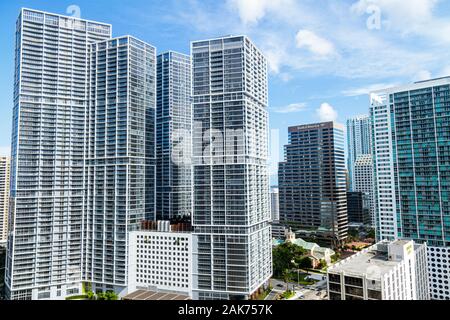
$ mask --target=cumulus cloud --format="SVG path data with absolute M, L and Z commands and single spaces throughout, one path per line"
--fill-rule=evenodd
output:
M 332 54 L 335 52 L 335 48 L 333 44 L 329 41 L 317 35 L 313 32 L 305 29 L 299 30 L 296 36 L 296 44 L 297 48 L 306 48 L 313 53 L 322 56 L 327 56 Z
M 306 109 L 306 104 L 304 103 L 294 103 L 286 106 L 275 108 L 273 110 L 274 112 L 279 113 L 291 113 L 303 111 Z
M 338 117 L 338 114 L 336 110 L 330 104 L 326 103 L 322 103 L 320 107 L 316 110 L 317 116 L 318 116 L 320 121 L 323 122 L 332 121 L 336 121 Z
M 376 83 L 378 84 L 373 84 L 366 86 L 355 88 L 348 89 L 341 92 L 344 96 L 350 97 L 366 95 L 370 94 L 372 92 L 389 88 L 395 87 L 399 85 L 398 83 Z
M 432 75 L 430 71 L 426 70 L 420 70 L 414 75 L 413 80 L 414 82 L 418 81 L 422 81 L 431 79 L 432 77 Z
M 241 19 L 242 23 L 247 24 L 255 24 L 265 17 L 267 13 L 274 11 L 278 11 L 289 10 L 293 4 L 293 0 L 228 0 L 229 6 L 237 10 Z

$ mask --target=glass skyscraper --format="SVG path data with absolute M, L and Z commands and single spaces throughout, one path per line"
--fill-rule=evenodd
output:
M 426 242 L 428 246 L 428 261 L 431 295 L 431 299 L 450 299 L 449 283 L 450 261 L 450 99 L 450 77 L 447 77 L 379 91 L 372 93 L 370 111 L 372 119 L 375 173 L 376 199 L 375 204 L 377 228 L 377 238 L 384 239 L 405 238 L 420 242 Z
M 127 260 L 127 232 L 145 218 L 154 218 L 155 176 L 154 132 L 156 80 L 156 57 L 154 48 L 131 37 L 111 39 L 112 31 L 110 25 L 23 8 L 17 21 L 16 42 L 16 64 L 13 119 L 11 180 L 11 227 L 8 239 L 6 270 L 6 294 L 11 299 L 63 299 L 67 296 L 81 294 L 83 281 L 93 283 L 95 289 L 122 291 L 126 284 Z
M 348 154 L 347 163 L 350 179 L 350 191 L 362 191 L 354 189 L 356 184 L 354 170 L 355 163 L 358 157 L 362 155 L 367 155 L 371 154 L 371 136 L 370 132 L 371 128 L 370 123 L 370 117 L 367 115 L 360 115 L 347 120 L 347 136 Z
M 156 195 L 156 216 L 158 220 L 171 220 L 177 218 L 191 218 L 192 212 L 192 115 L 191 92 L 191 61 L 190 56 L 171 51 L 157 55 L 157 101 L 156 124 L 156 153 L 157 157 L 156 176 L 157 191 Z
M 128 231 L 136 229 L 143 219 L 155 219 L 155 133 L 156 49 L 148 44 L 129 36 L 125 36 L 91 44 L 90 67 L 90 101 L 87 116 L 85 162 L 86 190 L 83 249 L 83 266 L 85 270 L 84 280 L 92 284 L 92 290 L 113 290 L 119 293 L 126 289 L 128 268 Z
M 315 240 L 337 246 L 346 239 L 348 226 L 347 211 L 346 177 L 344 147 L 344 129 L 342 125 L 332 122 L 325 122 L 316 124 L 311 124 L 289 127 L 289 143 L 285 147 L 285 161 L 279 164 L 279 202 L 280 222 L 290 226 L 303 238 Z
M 9 202 L 10 178 L 10 158 L 6 156 L 0 156 L 0 247 L 6 243 L 8 231 L 8 224 Z
M 246 299 L 270 279 L 272 272 L 271 238 L 268 170 L 267 166 L 268 148 L 268 90 L 267 61 L 255 45 L 246 36 L 230 36 L 222 38 L 193 42 L 191 48 L 193 63 L 193 119 L 194 123 L 193 148 L 193 220 L 194 234 L 197 238 L 197 246 L 194 250 L 194 257 L 197 261 L 194 271 L 194 299 Z

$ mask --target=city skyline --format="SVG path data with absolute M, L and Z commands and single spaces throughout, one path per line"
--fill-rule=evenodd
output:
M 92 3 L 85 1 L 43 1 L 23 0 L 12 3 L 2 2 L 0 5 L 4 18 L 0 23 L 2 30 L 10 30 L 3 39 L 1 55 L 5 63 L 0 66 L 3 76 L 0 80 L 0 93 L 4 98 L 0 104 L 0 127 L 5 129 L 0 132 L 0 154 L 8 155 L 10 147 L 13 65 L 13 27 L 15 19 L 22 6 L 65 15 L 70 9 L 79 7 L 82 19 L 101 21 L 114 25 L 113 36 L 130 34 L 157 47 L 159 53 L 171 49 L 188 55 L 190 40 L 213 38 L 229 34 L 245 34 L 250 36 L 268 58 L 270 75 L 269 87 L 271 92 L 269 107 L 271 129 L 279 129 L 279 153 L 271 157 L 274 163 L 282 159 L 282 146 L 288 141 L 284 127 L 321 121 L 319 113 L 343 123 L 350 117 L 368 112 L 369 99 L 366 94 L 371 90 L 450 73 L 445 62 L 448 54 L 436 49 L 436 44 L 447 40 L 431 33 L 422 34 L 412 27 L 419 25 L 435 25 L 441 23 L 449 8 L 449 3 L 420 0 L 420 10 L 407 8 L 407 16 L 413 18 L 409 24 L 400 25 L 406 19 L 395 14 L 405 6 L 399 0 L 390 6 L 382 1 L 372 1 L 381 11 L 380 26 L 368 27 L 370 15 L 363 12 L 368 5 L 366 1 L 348 1 L 338 4 L 321 3 L 322 12 L 317 6 L 289 0 L 273 1 L 245 1 L 231 0 L 218 3 L 209 1 L 154 1 L 132 1 L 125 7 L 118 1 Z M 379 56 L 368 55 L 366 60 L 362 58 L 366 52 L 387 47 L 393 52 Z M 377 58 L 385 62 L 391 58 L 387 69 L 388 74 L 378 75 Z M 414 40 L 420 40 L 421 50 L 413 54 L 408 51 Z M 336 60 L 348 67 L 346 73 L 333 67 Z M 364 42 L 352 49 L 350 41 L 359 36 Z M 412 63 L 406 71 L 401 56 L 402 52 Z M 309 15 L 309 19 L 290 19 L 290 14 Z M 195 18 L 203 23 L 193 24 L 189 20 Z M 435 61 L 431 61 L 428 52 L 434 52 Z M 218 18 L 222 22 L 220 27 L 213 23 Z M 343 51 L 350 54 L 348 58 L 342 58 Z M 348 40 L 343 39 L 343 31 L 348 33 Z M 285 33 L 289 43 L 283 43 Z M 428 45 L 426 39 L 432 39 Z M 338 21 L 339 28 L 335 28 Z
M 0 223 L 1 270 L 4 266 L 4 289 L 0 288 L 0 299 L 17 300 L 105 300 L 135 300 L 142 292 L 172 294 L 181 299 L 208 300 L 303 299 L 307 292 L 327 290 L 329 300 L 449 299 L 450 237 L 450 64 L 438 63 L 450 58 L 450 54 L 438 51 L 450 44 L 450 37 L 439 35 L 450 28 L 444 17 L 449 6 L 438 0 L 418 0 L 409 8 L 398 0 L 347 0 L 335 5 L 326 0 L 321 14 L 316 6 L 304 0 L 224 0 L 216 4 L 209 0 L 172 0 L 147 4 L 140 0 L 124 6 L 113 0 L 106 11 L 104 3 L 53 3 L 49 0 L 20 0 L 14 5 L 0 4 L 13 37 L 5 37 L 0 94 L 13 96 L 0 102 L 0 168 L 0 210 Z M 392 287 L 391 271 L 398 273 L 400 283 Z M 385 262 L 370 265 L 372 256 Z M 14 23 L 8 20 L 13 9 L 16 13 Z M 1 237 L 7 223 L 7 242 Z M 328 13 L 326 24 L 317 19 Z M 370 277 L 371 289 L 363 285 Z

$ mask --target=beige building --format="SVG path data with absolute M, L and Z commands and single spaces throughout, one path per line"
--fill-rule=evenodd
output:
M 9 194 L 10 172 L 10 158 L 8 157 L 0 156 L 0 244 L 5 244 L 7 239 L 8 221 Z

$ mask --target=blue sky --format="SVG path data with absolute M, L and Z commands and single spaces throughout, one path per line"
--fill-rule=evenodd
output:
M 71 4 L 79 6 L 82 18 L 113 24 L 113 36 L 131 34 L 157 47 L 159 52 L 169 49 L 188 53 L 190 41 L 231 34 L 247 34 L 261 48 L 270 61 L 269 95 L 270 99 L 270 124 L 272 129 L 279 129 L 280 147 L 287 142 L 287 126 L 335 119 L 343 124 L 349 116 L 368 113 L 368 99 L 367 94 L 370 90 L 450 74 L 450 1 L 440 0 L 226 0 L 158 0 L 154 1 L 140 0 L 116 1 L 54 0 L 0 1 L 0 98 L 0 153 L 8 151 L 10 142 L 11 118 L 13 87 L 13 65 L 15 21 L 21 7 L 25 7 L 63 14 Z

